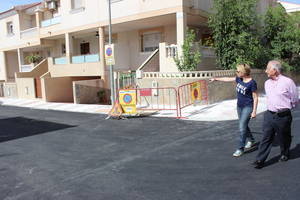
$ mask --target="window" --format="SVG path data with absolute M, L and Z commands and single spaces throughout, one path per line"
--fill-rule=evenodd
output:
M 149 33 L 145 33 L 141 34 L 141 48 L 142 52 L 151 52 L 159 48 L 159 44 L 162 40 L 162 32 L 147 32 Z
M 14 31 L 13 22 L 8 22 L 7 25 L 7 35 L 13 35 L 14 33 Z
M 66 46 L 67 45 L 63 44 L 61 46 L 61 52 L 64 56 L 66 53 Z
M 84 7 L 84 0 L 71 0 L 71 3 L 72 9 L 79 9 Z

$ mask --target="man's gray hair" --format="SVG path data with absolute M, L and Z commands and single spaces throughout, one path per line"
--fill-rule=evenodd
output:
M 280 61 L 277 60 L 273 60 L 269 62 L 272 68 L 276 70 L 277 72 L 281 73 L 282 71 L 282 65 Z

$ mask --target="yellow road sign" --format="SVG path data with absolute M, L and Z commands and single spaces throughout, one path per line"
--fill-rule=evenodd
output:
M 191 97 L 193 102 L 198 101 L 202 99 L 202 96 L 200 88 L 200 83 L 198 82 L 193 82 L 195 83 L 191 83 Z
M 136 90 L 120 90 L 119 93 L 119 101 L 125 113 L 130 114 L 136 114 Z

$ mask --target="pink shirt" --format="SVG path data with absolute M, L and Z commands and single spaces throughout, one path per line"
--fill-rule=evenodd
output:
M 267 98 L 267 106 L 268 110 L 275 112 L 277 112 L 283 109 L 290 109 L 294 107 L 295 107 L 298 102 L 298 92 L 295 84 L 292 79 L 282 75 L 279 75 L 275 80 L 271 79 L 267 80 L 265 83 L 265 90 Z

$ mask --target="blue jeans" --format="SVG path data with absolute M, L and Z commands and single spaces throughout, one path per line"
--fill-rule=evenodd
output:
M 254 141 L 254 138 L 252 134 L 248 125 L 250 120 L 252 111 L 253 111 L 253 107 L 252 106 L 248 106 L 242 107 L 237 106 L 237 112 L 239 120 L 239 134 L 240 132 L 239 141 L 239 149 L 244 149 L 247 137 L 250 141 Z

